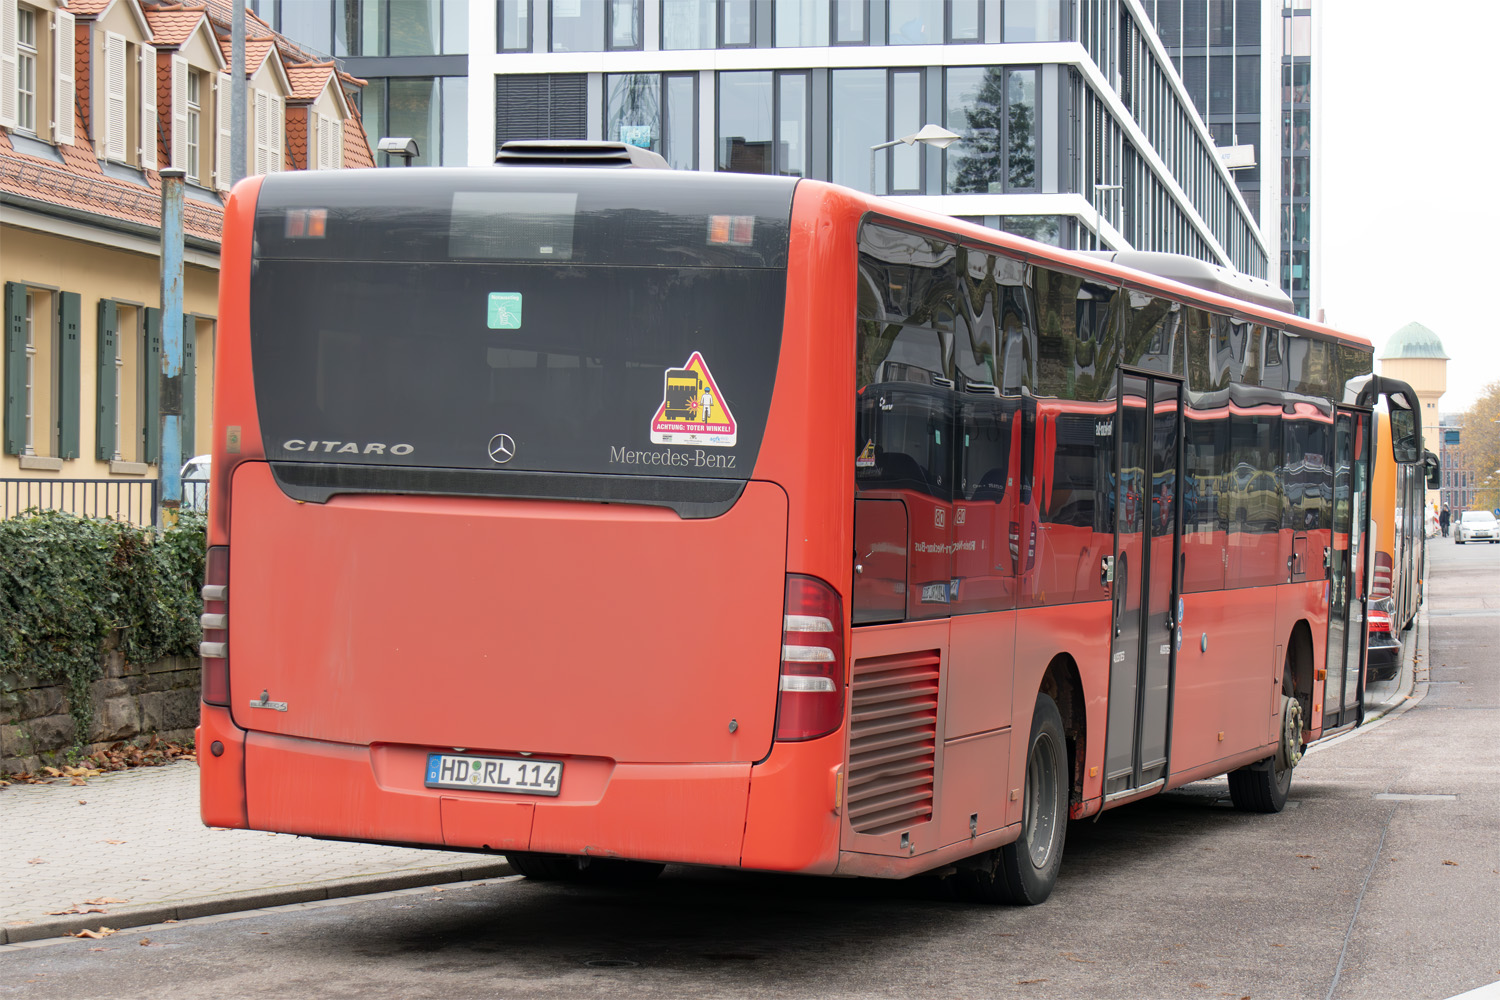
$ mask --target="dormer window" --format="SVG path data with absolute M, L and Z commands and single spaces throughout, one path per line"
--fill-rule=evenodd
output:
M 17 87 L 18 93 L 17 126 L 20 130 L 36 133 L 37 74 L 38 53 L 36 46 L 38 14 L 35 9 L 18 4 L 17 43 Z

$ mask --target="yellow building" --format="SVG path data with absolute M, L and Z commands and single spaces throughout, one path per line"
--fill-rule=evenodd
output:
M 1439 402 L 1446 390 L 1446 367 L 1449 359 L 1437 334 L 1419 323 L 1412 322 L 1398 330 L 1387 342 L 1379 358 L 1379 374 L 1408 382 L 1419 397 L 1425 449 L 1438 454 Z M 1427 490 L 1426 506 L 1429 511 L 1436 511 L 1440 494 L 1438 490 Z
M 0 518 L 34 506 L 148 522 L 159 474 L 161 331 L 160 232 L 161 166 L 185 170 L 184 355 L 181 447 L 183 459 L 209 450 L 222 203 L 229 184 L 230 93 L 228 5 L 174 0 L 0 0 L 0 366 L 4 405 L 0 452 Z M 346 90 L 362 84 L 302 51 L 251 15 L 247 19 L 247 128 L 253 172 L 374 166 L 367 141 Z

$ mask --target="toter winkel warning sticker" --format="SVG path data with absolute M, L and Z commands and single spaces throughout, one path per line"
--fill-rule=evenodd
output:
M 652 420 L 651 439 L 655 444 L 733 446 L 736 442 L 736 423 L 701 354 L 695 351 L 681 368 L 668 368 L 664 375 L 663 400 Z

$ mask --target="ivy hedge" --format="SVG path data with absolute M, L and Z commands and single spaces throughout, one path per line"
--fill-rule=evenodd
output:
M 92 721 L 91 683 L 101 677 L 106 640 L 116 629 L 126 663 L 145 664 L 172 655 L 194 656 L 201 637 L 200 621 L 207 524 L 202 513 L 184 512 L 177 526 L 166 531 L 53 511 L 33 511 L 0 521 L 0 686 L 16 679 L 66 685 L 77 745 L 86 743 Z

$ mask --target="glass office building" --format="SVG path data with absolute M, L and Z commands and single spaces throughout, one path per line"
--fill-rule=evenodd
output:
M 1249 147 L 1251 165 L 1232 169 L 1247 206 L 1257 217 L 1272 259 L 1279 262 L 1278 281 L 1301 315 L 1309 316 L 1314 306 L 1316 204 L 1314 198 L 1316 140 L 1313 104 L 1315 49 L 1314 0 L 1140 0 L 1219 148 Z
M 1217 154 L 1213 139 L 1140 0 L 468 0 L 466 38 L 449 28 L 460 0 L 256 0 L 281 18 L 307 19 L 349 71 L 373 82 L 364 107 L 370 136 L 437 131 L 446 164 L 457 119 L 467 115 L 467 163 L 489 164 L 498 145 L 512 139 L 613 139 L 655 149 L 679 169 L 772 173 L 830 180 L 1066 247 L 1178 252 L 1267 278 L 1273 258 L 1253 211 Z M 872 153 L 871 147 L 914 133 L 931 122 L 963 136 L 946 150 L 902 144 Z M 467 102 L 448 91 L 452 81 L 423 60 L 467 60 Z M 406 93 L 413 80 L 425 81 L 420 96 Z M 417 43 L 399 36 L 416 23 Z

